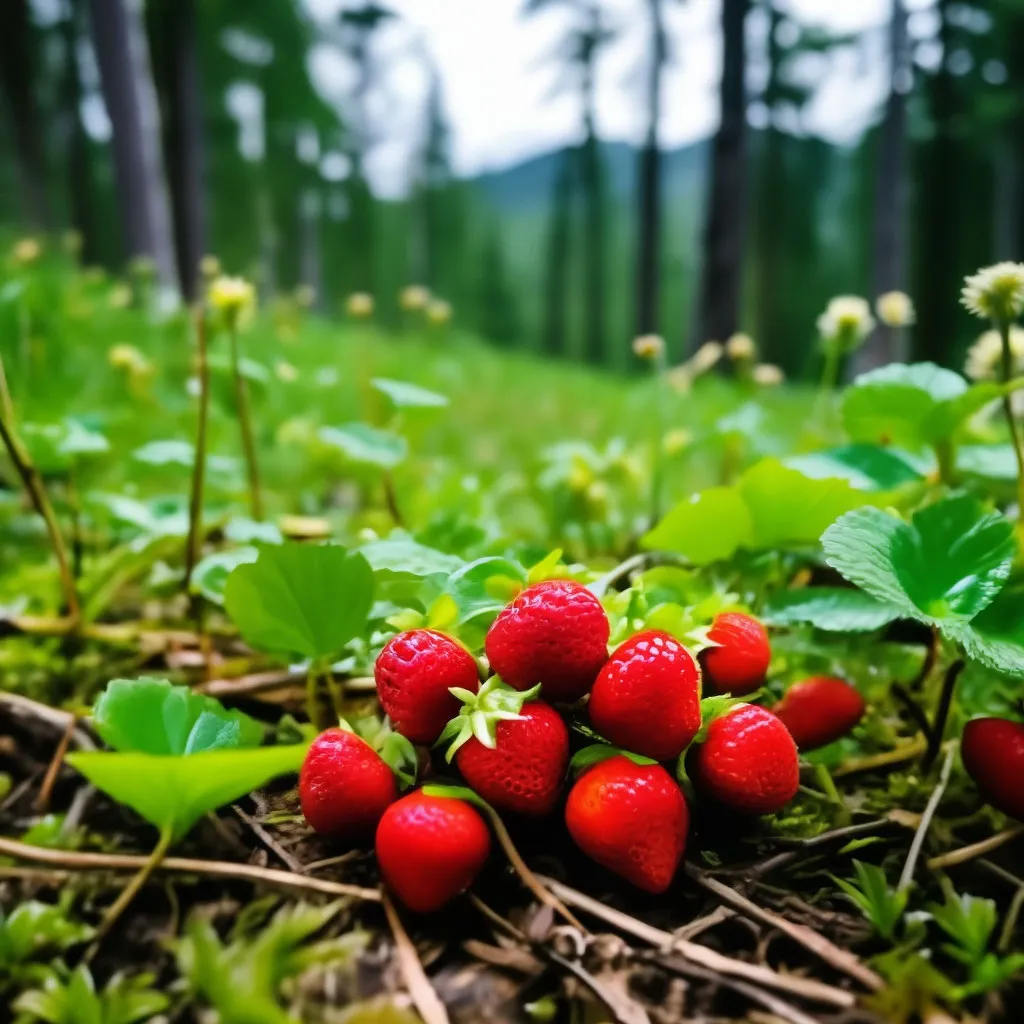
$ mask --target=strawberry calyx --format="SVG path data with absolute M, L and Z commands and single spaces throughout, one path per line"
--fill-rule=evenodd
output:
M 460 687 L 452 687 L 448 691 L 463 703 L 457 716 L 448 722 L 435 744 L 439 746 L 448 741 L 452 741 L 445 755 L 446 761 L 450 763 L 459 749 L 473 737 L 486 747 L 493 750 L 496 745 L 496 728 L 500 721 L 522 720 L 521 710 L 524 704 L 536 698 L 541 691 L 541 683 L 525 691 L 515 690 L 497 676 L 493 676 L 475 693 Z
M 690 745 L 706 742 L 710 725 L 716 720 L 726 716 L 738 707 L 750 704 L 749 695 L 742 697 L 735 697 L 728 695 L 715 695 L 701 700 L 701 727 Z
M 414 745 L 408 738 L 393 730 L 388 719 L 378 719 L 374 715 L 349 722 L 344 719 L 339 719 L 339 728 L 352 733 L 365 741 L 381 758 L 404 785 L 411 786 L 415 784 L 418 765 L 418 759 Z
M 617 756 L 623 756 L 639 765 L 653 765 L 658 763 L 654 759 L 618 748 L 606 742 L 601 742 L 584 747 L 573 756 L 570 762 L 570 768 L 574 774 L 579 774 L 591 767 L 604 761 Z
M 489 816 L 496 816 L 496 813 L 489 803 L 468 787 L 454 784 L 432 783 L 422 787 L 421 792 L 425 795 L 433 797 L 457 799 L 471 804 L 482 810 Z

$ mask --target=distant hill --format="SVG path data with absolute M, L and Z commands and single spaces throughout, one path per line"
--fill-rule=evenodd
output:
M 527 212 L 548 204 L 564 151 L 555 151 L 532 158 L 507 168 L 480 175 L 473 181 L 501 212 Z M 703 183 L 710 144 L 707 140 L 664 152 L 664 183 L 667 196 L 680 195 L 691 196 Z M 612 200 L 627 200 L 635 191 L 638 150 L 626 142 L 603 143 L 601 148 Z

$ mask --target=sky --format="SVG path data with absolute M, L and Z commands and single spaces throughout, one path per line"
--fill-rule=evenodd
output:
M 579 135 L 580 109 L 571 92 L 555 93 L 555 67 L 546 59 L 568 23 L 563 12 L 552 8 L 525 20 L 520 14 L 524 0 L 388 0 L 404 22 L 379 36 L 379 55 L 385 70 L 385 89 L 375 97 L 374 121 L 384 138 L 375 148 L 367 168 L 380 192 L 401 193 L 416 146 L 425 81 L 416 46 L 426 46 L 442 73 L 456 172 L 467 175 L 500 168 L 571 142 Z M 884 31 L 891 0 L 788 0 L 789 14 L 802 23 L 820 25 L 841 33 L 871 30 L 859 52 L 838 52 L 825 64 L 807 68 L 817 90 L 801 128 L 839 142 L 853 141 L 876 115 L 888 87 Z M 664 83 L 662 139 L 670 149 L 708 136 L 717 125 L 717 90 L 720 67 L 719 0 L 666 0 L 667 21 L 676 52 Z M 637 142 L 644 128 L 641 70 L 648 33 L 643 0 L 603 0 L 610 21 L 622 31 L 600 60 L 597 99 L 598 130 L 604 139 Z M 324 94 L 342 103 L 351 72 L 334 49 L 325 47 L 312 57 L 313 75 Z M 345 5 L 343 0 L 305 0 L 313 16 L 329 18 Z M 765 33 L 764 19 L 753 15 L 747 20 L 751 54 L 758 52 Z M 932 0 L 911 0 L 908 4 L 919 20 L 927 16 Z M 749 73 L 756 79 L 759 71 L 755 59 Z

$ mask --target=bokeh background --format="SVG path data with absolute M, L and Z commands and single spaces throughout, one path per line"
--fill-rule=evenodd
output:
M 420 283 L 450 304 L 459 325 L 496 344 L 622 369 L 634 363 L 629 344 L 638 333 L 661 332 L 673 359 L 744 329 L 757 339 L 762 357 L 796 377 L 815 371 L 815 319 L 831 295 L 907 290 L 917 306 L 914 337 L 877 332 L 855 360 L 855 370 L 900 356 L 958 365 L 977 331 L 957 303 L 959 280 L 982 263 L 1020 256 L 1024 203 L 1024 0 L 392 0 L 387 5 L 343 0 L 4 0 L 0 5 L 0 225 L 14 239 L 28 231 L 77 231 L 83 263 L 121 270 L 131 257 L 148 256 L 164 286 L 194 296 L 204 253 L 257 281 L 263 301 L 308 284 L 322 313 L 337 314 L 353 291 L 373 294 L 382 326 L 401 323 L 400 289 Z

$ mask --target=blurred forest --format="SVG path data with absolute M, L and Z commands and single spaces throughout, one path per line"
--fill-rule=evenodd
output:
M 645 138 L 639 147 L 601 140 L 593 102 L 606 48 L 624 26 L 595 0 L 522 0 L 523 19 L 547 18 L 559 7 L 569 29 L 544 64 L 554 90 L 568 90 L 579 106 L 579 137 L 567 148 L 467 181 L 452 171 L 444 69 L 414 32 L 409 37 L 430 84 L 412 118 L 420 128 L 409 194 L 399 200 L 375 197 L 366 170 L 367 156 L 409 120 L 375 117 L 369 96 L 387 85 L 390 63 L 377 42 L 400 14 L 376 3 L 349 2 L 327 19 L 299 0 L 6 0 L 0 5 L 0 224 L 11 233 L 77 231 L 83 263 L 121 270 L 130 257 L 148 256 L 164 286 L 194 296 L 201 256 L 215 252 L 227 269 L 253 276 L 264 300 L 302 284 L 314 287 L 321 310 L 336 314 L 352 291 L 373 293 L 382 323 L 400 322 L 400 289 L 417 282 L 452 303 L 459 324 L 496 343 L 620 368 L 628 366 L 633 335 L 661 332 L 676 359 L 706 340 L 745 330 L 756 338 L 764 358 L 799 376 L 814 358 L 814 320 L 832 294 L 907 290 L 917 306 L 916 352 L 900 353 L 882 327 L 858 356 L 861 368 L 904 355 L 955 365 L 973 332 L 956 299 L 963 274 L 996 259 L 1021 257 L 1024 226 L 1024 0 L 892 2 L 889 24 L 871 29 L 873 40 L 810 28 L 791 17 L 786 0 L 721 0 L 721 122 L 713 137 L 678 150 L 665 149 L 658 130 L 666 105 L 691 102 L 663 89 L 663 73 L 679 57 L 665 11 L 687 0 L 634 0 L 649 40 L 641 75 Z M 807 130 L 804 113 L 829 62 L 884 53 L 891 87 L 871 127 L 854 146 L 832 145 Z M 344 98 L 323 96 L 309 71 L 312 48 L 329 48 L 352 70 Z M 105 107 L 110 129 L 97 132 L 86 112 Z

